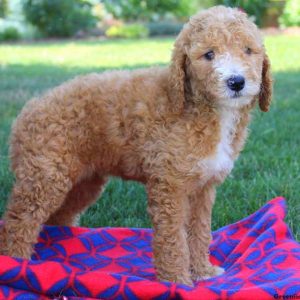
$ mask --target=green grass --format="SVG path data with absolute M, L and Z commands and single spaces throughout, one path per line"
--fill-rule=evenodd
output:
M 255 211 L 268 200 L 278 195 L 282 195 L 287 199 L 289 210 L 287 220 L 296 238 L 300 240 L 300 137 L 300 62 L 299 58 L 300 48 L 300 37 L 274 36 L 266 38 L 266 46 L 272 62 L 275 81 L 275 92 L 274 101 L 271 111 L 266 114 L 256 111 L 251 126 L 251 133 L 244 151 L 240 157 L 232 174 L 218 190 L 218 195 L 214 211 L 213 225 L 214 229 L 236 221 Z M 51 42 L 30 44 L 4 45 L 0 47 L 0 209 L 2 212 L 13 183 L 13 176 L 9 170 L 8 149 L 8 140 L 11 124 L 26 101 L 30 98 L 78 74 L 117 68 L 135 68 L 168 63 L 173 39 L 152 39 L 133 41 L 101 41 Z M 101 199 L 82 216 L 81 223 L 85 226 L 116 226 L 149 227 L 150 223 L 146 211 L 146 196 L 144 188 L 141 184 L 112 179 L 107 187 Z

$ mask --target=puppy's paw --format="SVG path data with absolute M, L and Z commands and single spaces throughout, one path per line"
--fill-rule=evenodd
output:
M 180 284 L 182 284 L 192 287 L 194 286 L 192 279 L 190 277 L 188 278 L 179 278 L 179 279 L 175 281 L 175 283 Z
M 183 284 L 188 286 L 193 287 L 193 281 L 190 276 L 186 275 L 186 276 L 179 275 L 177 276 L 168 277 L 164 276 L 158 276 L 158 279 L 161 281 L 165 281 L 172 282 L 178 284 Z
M 192 274 L 192 279 L 196 281 L 205 280 L 218 276 L 223 274 L 225 270 L 223 268 L 213 265 L 210 266 L 205 268 L 199 272 L 195 273 Z

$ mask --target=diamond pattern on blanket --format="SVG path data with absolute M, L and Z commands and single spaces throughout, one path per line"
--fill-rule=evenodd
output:
M 68 227 L 45 226 L 39 237 L 39 241 L 35 248 L 36 252 L 30 261 L 6 256 L 0 256 L 0 299 L 24 299 L 28 300 L 43 299 L 111 299 L 244 299 L 273 299 L 274 295 L 300 295 L 300 245 L 294 240 L 288 227 L 284 222 L 285 210 L 285 199 L 276 197 L 252 215 L 236 223 L 223 227 L 213 233 L 213 241 L 210 248 L 210 258 L 213 263 L 225 268 L 225 273 L 220 276 L 196 283 L 194 287 L 188 287 L 183 285 L 157 281 L 153 267 L 151 243 L 153 230 L 147 229 L 113 228 L 101 228 L 95 229 Z

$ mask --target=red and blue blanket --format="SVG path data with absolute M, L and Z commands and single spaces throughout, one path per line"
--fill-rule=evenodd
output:
M 157 281 L 153 270 L 151 245 L 152 233 L 151 229 L 103 228 L 94 229 L 45 226 L 40 235 L 39 242 L 36 246 L 36 253 L 30 261 L 11 257 L 0 256 L 0 299 L 20 299 L 24 300 L 47 299 L 161 299 L 284 299 L 288 296 L 292 296 L 296 299 L 300 299 L 300 245 L 294 240 L 288 227 L 284 222 L 285 210 L 285 201 L 281 198 L 275 198 L 252 215 L 236 223 L 224 227 L 214 232 L 210 250 L 212 262 L 225 268 L 225 274 L 208 280 L 195 283 L 195 287 Z

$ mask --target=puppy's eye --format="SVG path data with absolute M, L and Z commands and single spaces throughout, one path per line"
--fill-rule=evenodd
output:
M 213 52 L 212 50 L 204 54 L 205 59 L 209 60 L 210 61 L 214 59 L 215 55 L 214 50 Z
M 247 46 L 245 51 L 246 53 L 247 54 L 249 55 L 252 54 L 252 49 L 248 47 Z

